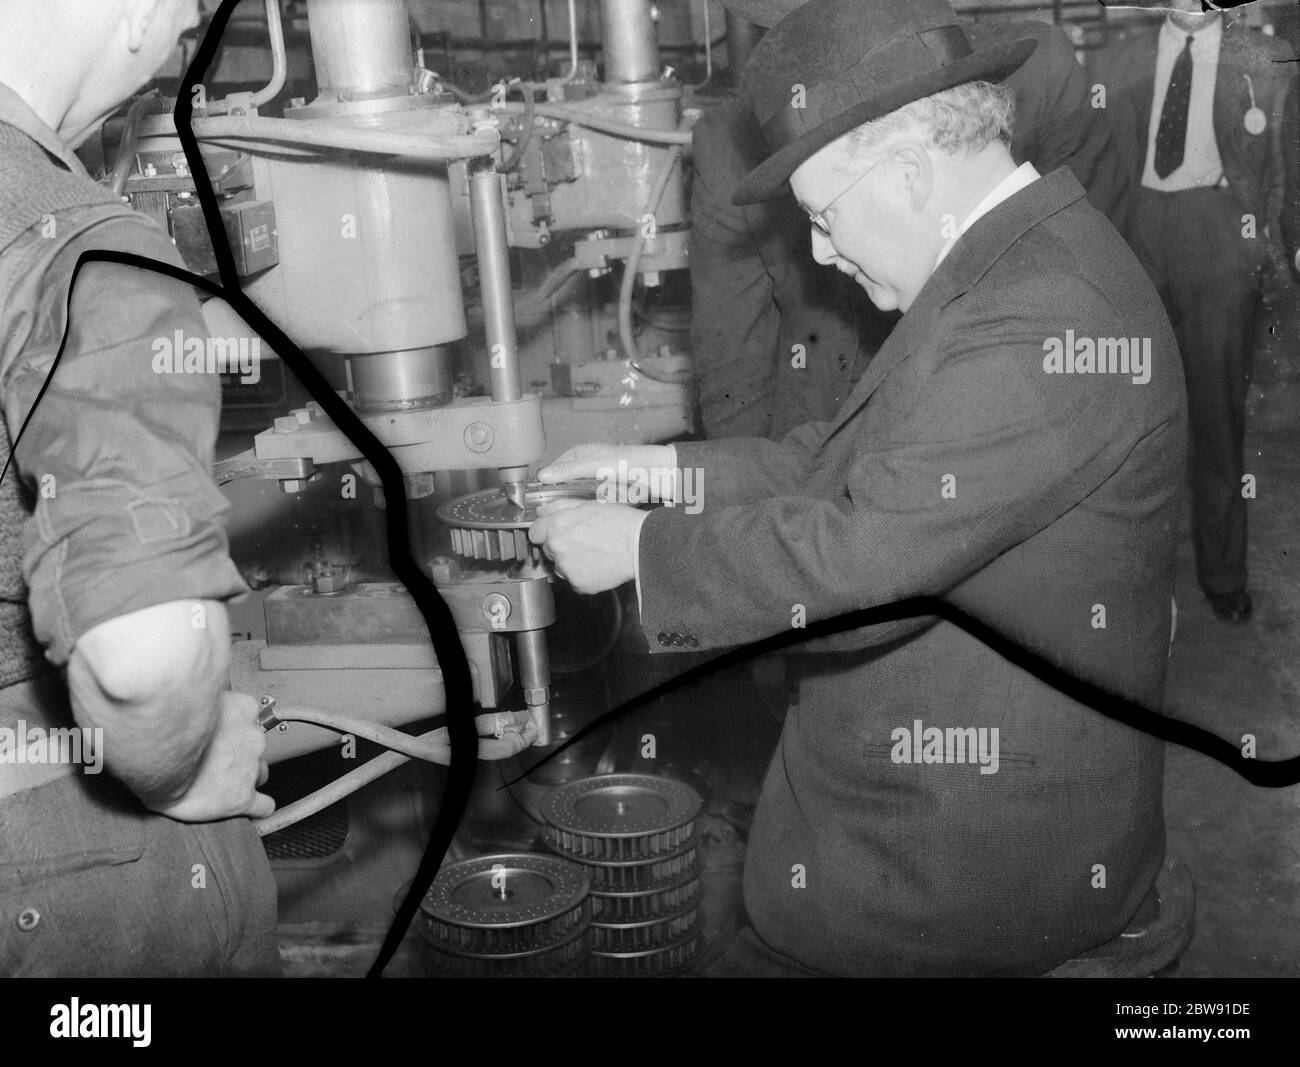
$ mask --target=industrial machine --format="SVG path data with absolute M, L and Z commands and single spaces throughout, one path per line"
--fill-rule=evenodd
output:
M 471 670 L 476 704 L 494 733 L 480 753 L 507 757 L 530 745 L 542 756 L 580 724 L 571 708 L 560 731 L 552 730 L 553 690 L 547 631 L 557 620 L 557 577 L 525 534 L 541 503 L 559 496 L 593 498 L 593 485 L 542 486 L 531 477 L 541 462 L 582 441 L 663 442 L 690 430 L 685 307 L 654 298 L 687 264 L 688 219 L 683 158 L 694 113 L 682 108 L 683 87 L 661 60 L 656 42 L 657 7 L 647 0 L 600 0 L 602 69 L 579 57 L 575 5 L 569 2 L 571 52 L 563 73 L 539 81 L 503 80 L 477 94 L 455 84 L 421 45 L 405 0 L 264 0 L 265 35 L 274 71 L 264 88 L 222 93 L 195 86 L 192 127 L 242 291 L 303 352 L 395 460 L 402 471 L 412 553 L 451 610 Z M 277 355 L 222 299 L 204 308 L 218 354 L 228 357 L 219 480 L 233 500 L 232 553 L 258 595 L 236 618 L 231 686 L 263 698 L 273 764 L 363 737 L 394 750 L 356 780 L 366 782 L 410 755 L 446 763 L 445 734 L 418 742 L 392 729 L 446 712 L 442 675 L 423 615 L 387 564 L 383 484 L 361 449 L 285 370 Z M 106 134 L 113 188 L 168 229 L 191 271 L 215 276 L 219 262 L 197 184 L 167 100 L 144 96 Z M 292 96 L 288 36 L 308 41 L 315 96 Z M 282 808 L 265 828 L 277 832 L 353 788 L 337 782 L 330 793 Z M 637 289 L 658 315 L 633 315 Z

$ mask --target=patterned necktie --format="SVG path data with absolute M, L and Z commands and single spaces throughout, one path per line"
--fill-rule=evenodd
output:
M 1163 179 L 1179 167 L 1184 157 L 1192 78 L 1192 59 L 1191 48 L 1193 37 L 1189 35 L 1183 48 L 1175 62 L 1164 101 L 1156 137 L 1154 168 L 1156 174 Z

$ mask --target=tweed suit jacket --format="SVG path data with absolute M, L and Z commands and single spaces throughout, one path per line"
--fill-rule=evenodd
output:
M 1300 239 L 1296 216 L 1300 209 L 1300 134 L 1296 122 L 1297 75 L 1294 51 L 1287 42 L 1225 20 L 1215 81 L 1212 112 L 1215 138 L 1228 185 L 1244 212 L 1254 214 L 1261 239 L 1266 224 L 1274 241 L 1293 259 Z M 1146 159 L 1159 32 L 1158 27 L 1132 35 L 1097 56 L 1098 74 L 1107 94 L 1105 112 L 1111 122 L 1119 151 L 1133 189 L 1139 188 Z M 1256 106 L 1264 112 L 1268 124 L 1262 133 L 1252 135 L 1243 123 L 1251 102 L 1252 87 Z
M 801 427 L 779 442 L 753 438 L 678 445 L 678 465 L 701 469 L 704 507 L 697 515 L 666 507 L 646 517 L 638 548 L 642 625 L 652 648 L 735 646 L 787 631 L 796 624 L 919 595 L 942 597 L 1047 660 L 1113 692 L 1159 708 L 1167 660 L 1175 544 L 1184 473 L 1186 402 L 1177 348 L 1156 292 L 1126 244 L 1064 167 L 1032 183 L 974 223 L 932 275 L 834 419 Z M 1164 851 L 1161 743 L 1089 709 L 1025 672 L 956 625 L 932 616 L 859 629 L 809 645 L 806 668 L 760 797 L 746 861 L 745 900 L 754 929 L 772 948 L 816 970 L 839 975 L 1035 974 L 1119 935 L 1154 882 Z M 999 730 L 1000 766 L 992 774 L 968 762 L 899 762 L 894 736 L 919 720 L 925 728 Z M 1046 373 L 1051 339 L 1138 338 L 1150 348 L 1150 380 L 1117 373 Z

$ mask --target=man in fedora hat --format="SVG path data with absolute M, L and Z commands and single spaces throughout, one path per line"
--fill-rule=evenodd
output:
M 694 129 L 691 258 L 694 307 L 710 309 L 692 319 L 695 387 L 700 419 L 707 437 L 755 435 L 779 438 L 802 422 L 829 418 L 840 405 L 896 319 L 873 308 L 857 286 L 811 261 L 806 218 L 788 194 L 759 204 L 733 205 L 730 199 L 746 173 L 761 160 L 766 146 L 745 100 L 730 97 L 706 111 Z M 969 24 L 965 30 L 975 45 L 1032 36 L 1039 43 L 1033 55 L 1005 81 L 1016 97 L 1012 155 L 1017 162 L 1031 161 L 1042 174 L 1067 165 L 1087 190 L 1091 202 L 1121 227 L 1128 210 L 1129 183 L 1103 112 L 1092 106 L 1087 79 L 1067 36 L 1059 27 L 1032 21 Z M 730 13 L 767 28 L 799 6 L 804 0 L 724 0 Z
M 1044 176 L 1010 155 L 1010 93 L 998 83 L 1025 61 L 1034 42 L 1012 41 L 974 49 L 942 0 L 811 0 L 774 27 L 755 49 L 744 90 L 770 149 L 736 194 L 745 203 L 792 191 L 812 223 L 812 254 L 856 280 L 877 307 L 904 315 L 834 418 L 800 427 L 779 442 L 756 438 L 633 448 L 574 448 L 541 473 L 546 480 L 627 472 L 689 471 L 696 507 L 643 511 L 607 502 L 550 505 L 529 532 L 578 590 L 590 593 L 636 579 L 642 628 L 652 649 L 740 646 L 913 596 L 937 598 L 1066 675 L 1154 709 L 1162 703 L 1186 415 L 1177 351 L 1156 292 L 1127 245 L 1064 167 Z M 799 645 L 807 661 L 764 784 L 748 844 L 743 884 L 750 926 L 717 965 L 720 974 L 1029 975 L 1046 973 L 1112 942 L 1138 947 L 1150 972 L 1182 948 L 1175 939 L 1119 940 L 1151 907 L 1164 853 L 1161 743 L 1086 706 L 949 618 L 929 614 L 860 627 Z

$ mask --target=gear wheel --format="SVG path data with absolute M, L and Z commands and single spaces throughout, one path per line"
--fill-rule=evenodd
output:
M 453 864 L 440 871 L 420 906 L 421 920 L 418 930 L 425 949 L 422 962 L 432 973 L 442 976 L 481 977 L 545 976 L 568 973 L 581 966 L 588 955 L 591 911 L 588 876 L 582 866 L 546 854 L 512 853 L 485 856 Z M 636 936 L 620 931 L 609 934 L 621 944 Z
M 455 498 L 438 508 L 438 518 L 450 528 L 453 552 L 468 559 L 498 562 L 525 561 L 536 564 L 543 561 L 544 556 L 540 549 L 529 542 L 526 531 L 538 517 L 537 507 L 555 500 L 564 499 L 591 501 L 596 499 L 596 480 L 590 480 L 551 484 L 536 482 L 527 485 L 522 509 L 506 497 L 505 489 L 499 487 L 480 491 Z

